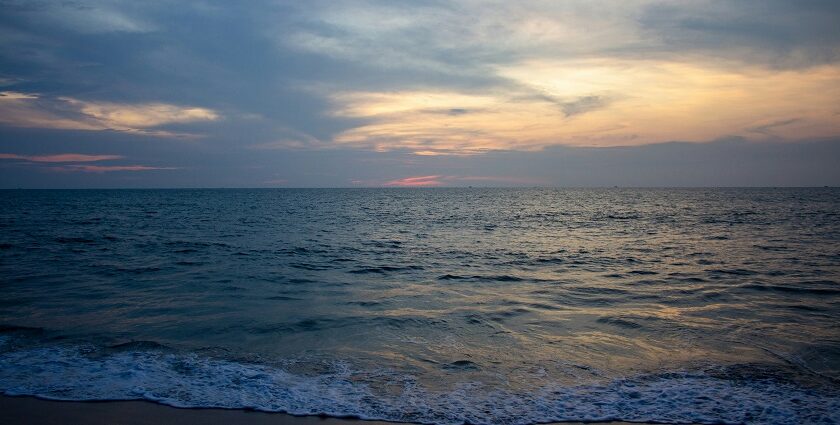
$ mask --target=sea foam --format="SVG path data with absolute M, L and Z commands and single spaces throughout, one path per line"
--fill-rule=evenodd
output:
M 830 390 L 804 387 L 770 377 L 746 379 L 707 371 L 677 371 L 627 377 L 597 384 L 569 386 L 548 384 L 526 392 L 518 392 L 469 381 L 457 382 L 445 391 L 434 391 L 423 387 L 414 376 L 382 370 L 356 370 L 349 363 L 337 361 L 323 374 L 296 374 L 278 366 L 156 350 L 107 352 L 92 346 L 51 346 L 10 351 L 0 354 L 0 388 L 6 395 L 29 395 L 58 400 L 147 400 L 177 407 L 244 408 L 301 415 L 325 414 L 330 416 L 437 424 L 525 424 L 558 421 L 600 421 L 615 420 L 678 423 L 764 423 L 787 424 L 840 422 L 840 395 Z

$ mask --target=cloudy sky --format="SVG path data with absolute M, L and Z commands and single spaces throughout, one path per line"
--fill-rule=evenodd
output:
M 618 0 L 436 1 L 409 0 L 212 1 L 0 0 L 0 187 L 299 187 L 434 186 L 739 186 L 840 185 L 840 2 L 835 0 L 639 1 Z

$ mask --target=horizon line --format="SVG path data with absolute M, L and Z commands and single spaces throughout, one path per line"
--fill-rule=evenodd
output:
M 255 186 L 232 186 L 228 187 L 220 186 L 148 187 L 10 187 L 0 188 L 4 191 L 25 190 L 305 190 L 322 189 L 326 190 L 373 189 L 420 190 L 447 189 L 811 189 L 840 188 L 840 185 L 804 186 L 773 185 L 731 186 L 702 186 L 698 185 L 668 186 L 623 186 L 619 185 L 607 186 L 542 186 L 535 186 L 400 186 L 279 186 L 275 187 Z

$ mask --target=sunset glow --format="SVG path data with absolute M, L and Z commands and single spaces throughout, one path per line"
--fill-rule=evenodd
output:
M 632 146 L 677 140 L 701 142 L 734 135 L 756 140 L 768 137 L 789 140 L 828 137 L 840 134 L 840 122 L 835 111 L 840 111 L 840 67 L 828 66 L 799 71 L 743 70 L 703 68 L 692 64 L 642 61 L 615 62 L 592 60 L 572 63 L 537 61 L 500 69 L 499 74 L 517 83 L 517 90 L 482 95 L 453 92 L 347 93 L 334 96 L 336 115 L 369 119 L 371 123 L 345 131 L 335 138 L 337 143 L 380 150 L 404 149 L 415 150 L 421 155 L 477 153 L 492 150 L 538 150 L 551 145 L 589 146 Z
M 840 33 L 836 32 L 839 8 L 831 1 L 613 0 L 526 1 L 474 0 L 431 2 L 362 0 L 264 1 L 239 5 L 187 1 L 175 5 L 122 3 L 110 0 L 47 1 L 29 7 L 1 6 L 0 33 L 8 35 L 0 45 L 0 142 L 2 182 L 14 187 L 38 184 L 93 186 L 147 185 L 284 187 L 612 185 L 828 185 L 840 182 Z M 107 167 L 151 167 L 142 173 L 78 173 L 57 179 L 43 158 L 63 152 L 95 156 L 113 155 Z M 493 180 L 468 181 L 466 176 L 490 176 Z

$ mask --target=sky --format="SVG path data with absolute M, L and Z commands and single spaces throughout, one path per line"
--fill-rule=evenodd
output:
M 0 0 L 0 188 L 225 187 L 641 186 L 840 186 L 840 2 L 833 0 L 750 0 L 726 1 L 594 0 L 448 1 L 400 0 L 216 1 Z

